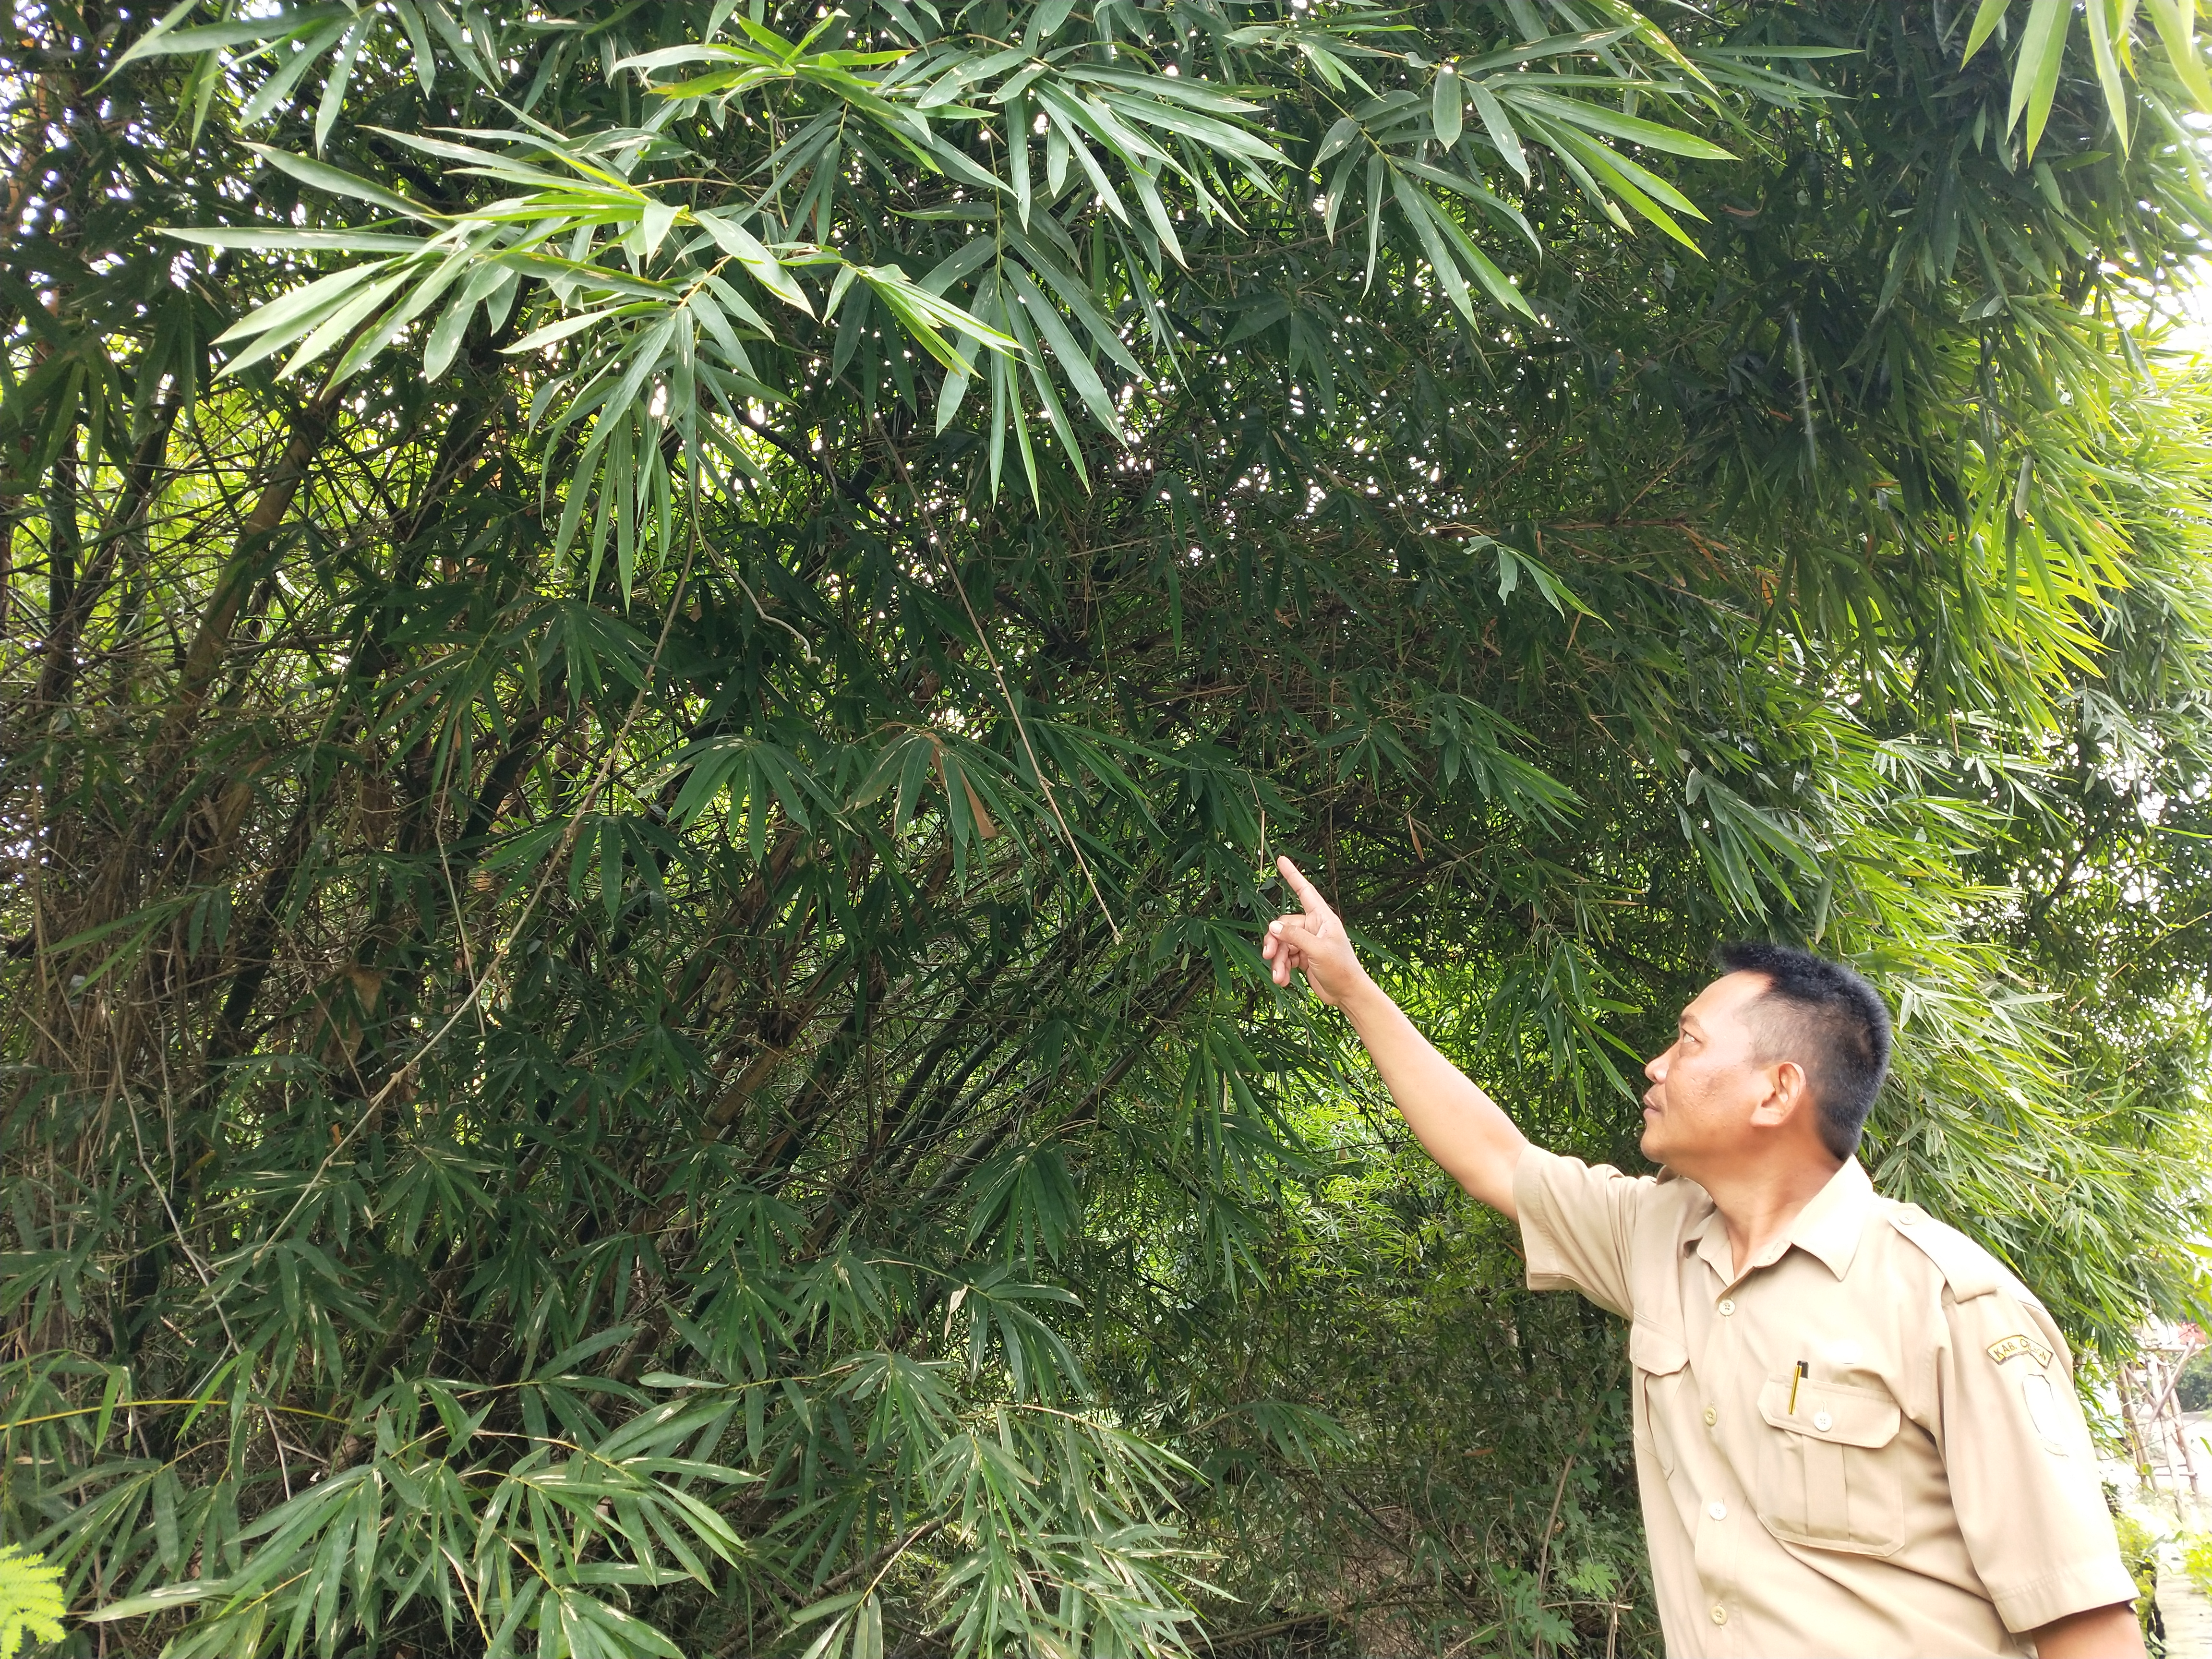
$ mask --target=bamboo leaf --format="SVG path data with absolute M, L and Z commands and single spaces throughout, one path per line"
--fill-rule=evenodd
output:
M 1466 97 L 1456 68 L 1449 63 L 1440 67 L 1435 78 L 1432 96 L 1432 122 L 1437 143 L 1447 150 L 1456 145 L 1461 136 Z

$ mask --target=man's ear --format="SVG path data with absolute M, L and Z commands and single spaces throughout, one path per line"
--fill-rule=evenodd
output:
M 1751 1123 L 1759 1127 L 1782 1127 L 1811 1104 L 1808 1079 L 1802 1067 L 1795 1060 L 1784 1060 L 1767 1069 L 1768 1091 L 1753 1111 Z

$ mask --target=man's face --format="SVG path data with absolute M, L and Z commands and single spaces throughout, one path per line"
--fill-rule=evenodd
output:
M 1654 1164 L 1664 1164 L 1694 1179 L 1697 1170 L 1746 1149 L 1753 1133 L 1753 1114 L 1775 1091 L 1775 1066 L 1761 1061 L 1749 1011 L 1770 987 L 1763 974 L 1739 972 L 1725 975 L 1707 986 L 1680 1015 L 1676 1042 L 1644 1067 L 1651 1085 L 1644 1097 L 1642 1152 Z

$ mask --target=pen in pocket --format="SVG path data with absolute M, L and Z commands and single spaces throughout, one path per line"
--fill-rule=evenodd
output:
M 1794 1414 L 1799 1384 L 1808 1376 L 1808 1365 L 1807 1361 L 1801 1359 L 1796 1362 L 1793 1376 L 1788 1407 L 1788 1414 Z

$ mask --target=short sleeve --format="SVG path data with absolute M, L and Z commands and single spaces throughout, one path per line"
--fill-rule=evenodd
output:
M 1530 1145 L 1523 1150 L 1515 1174 L 1513 1191 L 1525 1251 L 1528 1284 L 1534 1290 L 1572 1289 L 1613 1312 L 1631 1316 L 1630 1244 L 1638 1212 L 1656 1184 L 1650 1177 L 1632 1178 L 1607 1165 L 1592 1166 Z
M 2002 1291 L 1956 1303 L 1947 1291 L 1944 1301 L 1950 1336 L 1941 1358 L 1942 1421 L 1953 1506 L 1970 1554 L 2002 1620 L 2014 1632 L 2027 1632 L 2067 1615 L 2133 1601 L 2136 1589 L 2121 1559 L 2064 1340 L 2040 1307 Z

